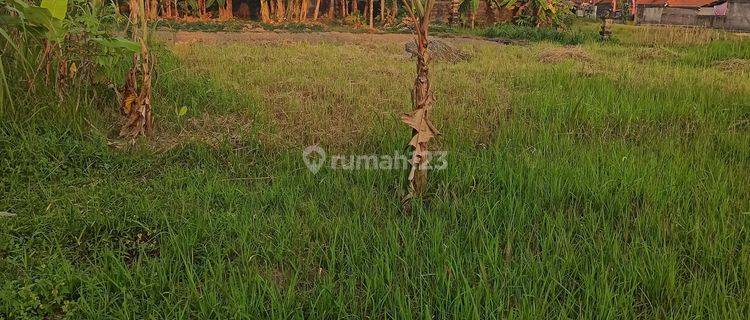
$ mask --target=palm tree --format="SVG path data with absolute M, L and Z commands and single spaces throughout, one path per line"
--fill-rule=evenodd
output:
M 430 58 L 428 50 L 428 34 L 431 14 L 436 0 L 403 0 L 406 9 L 414 24 L 414 30 L 417 47 L 416 77 L 413 85 L 412 96 L 413 108 L 412 112 L 402 115 L 402 121 L 411 127 L 413 136 L 409 143 L 414 149 L 411 161 L 412 167 L 408 176 L 409 186 L 409 193 L 405 199 L 406 200 L 414 196 L 422 196 L 425 191 L 427 181 L 428 159 L 429 155 L 428 144 L 429 140 L 439 134 L 430 121 L 430 115 L 434 100 L 430 82 L 429 67 Z

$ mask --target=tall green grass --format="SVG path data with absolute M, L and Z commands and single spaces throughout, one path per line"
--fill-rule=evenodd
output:
M 338 44 L 324 43 L 179 44 L 160 53 L 155 95 L 157 136 L 125 150 L 109 146 L 116 106 L 75 104 L 63 110 L 47 99 L 28 121 L 2 119 L 0 132 L 0 210 L 16 215 L 0 217 L 0 315 L 9 318 L 77 317 L 156 318 L 551 318 L 744 318 L 750 311 L 750 174 L 750 87 L 745 74 L 721 70 L 706 61 L 692 59 L 701 49 L 716 59 L 747 59 L 741 52 L 718 45 L 703 47 L 668 47 L 674 54 L 641 56 L 633 49 L 650 49 L 631 44 L 582 44 L 592 61 L 565 60 L 555 64 L 539 63 L 538 55 L 562 45 L 546 42 L 524 46 L 477 45 L 463 48 L 474 52 L 474 60 L 452 64 L 438 62 L 432 67 L 436 96 L 434 121 L 443 134 L 433 147 L 448 151 L 448 169 L 430 173 L 430 194 L 407 214 L 398 205 L 406 172 L 322 170 L 314 176 L 305 169 L 300 154 L 303 147 L 316 142 L 334 154 L 389 154 L 403 149 L 411 134 L 396 115 L 410 108 L 408 90 L 414 74 L 413 62 L 404 58 L 401 43 Z M 79 112 L 87 126 L 71 131 L 59 114 Z M 175 117 L 173 110 L 184 105 L 190 109 L 186 118 Z

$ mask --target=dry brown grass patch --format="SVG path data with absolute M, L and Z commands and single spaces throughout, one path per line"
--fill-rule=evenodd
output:
M 714 67 L 723 71 L 728 72 L 750 72 L 750 59 L 731 58 L 731 59 L 722 60 L 714 62 Z
M 586 50 L 579 46 L 566 46 L 562 47 L 558 47 L 547 49 L 543 51 L 539 55 L 539 61 L 543 63 L 548 63 L 552 64 L 559 63 L 569 60 L 577 61 L 582 62 L 588 62 L 592 61 L 592 57 Z
M 204 113 L 198 117 L 186 119 L 179 128 L 169 130 L 165 129 L 157 130 L 157 134 L 153 139 L 151 146 L 159 150 L 167 150 L 195 141 L 203 143 L 216 148 L 227 140 L 231 143 L 238 143 L 251 131 L 254 121 L 248 117 L 240 114 L 232 114 L 217 116 Z
M 648 47 L 644 48 L 639 48 L 633 52 L 633 58 L 637 61 L 641 61 L 666 60 L 670 60 L 678 57 L 678 53 L 664 48 L 652 47 Z

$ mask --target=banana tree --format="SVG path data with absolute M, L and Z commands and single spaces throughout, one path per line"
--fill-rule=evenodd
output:
M 232 0 L 217 0 L 217 1 L 219 5 L 219 19 L 222 20 L 229 20 L 233 18 L 233 11 Z
M 479 5 L 479 0 L 463 0 L 460 5 L 459 10 L 460 12 L 465 14 L 469 21 L 469 25 L 472 30 L 475 26 L 476 15 Z
M 555 18 L 559 13 L 569 11 L 569 2 L 564 0 L 491 0 L 494 1 L 497 7 L 504 7 L 513 11 L 515 17 L 526 17 L 531 18 L 536 27 L 552 25 Z
M 131 33 L 132 41 L 140 44 L 140 52 L 133 53 L 133 65 L 126 75 L 126 79 L 121 102 L 121 110 L 127 119 L 120 132 L 120 136 L 125 138 L 134 139 L 142 135 L 149 135 L 152 131 L 153 125 L 151 107 L 151 75 L 153 67 L 151 63 L 151 57 L 147 45 L 148 30 L 146 13 L 144 0 L 130 0 L 130 11 Z
M 430 121 L 430 116 L 434 100 L 433 93 L 431 87 L 429 69 L 430 56 L 428 50 L 428 36 L 431 14 L 436 0 L 403 0 L 404 6 L 414 25 L 414 31 L 417 51 L 416 76 L 413 86 L 412 95 L 413 110 L 401 116 L 402 121 L 411 127 L 413 136 L 409 143 L 413 150 L 411 161 L 411 169 L 408 176 L 409 192 L 405 200 L 415 196 L 422 196 L 426 190 L 429 152 L 428 143 L 433 137 L 439 134 Z
M 450 15 L 449 20 L 450 25 L 455 26 L 460 22 L 460 14 L 465 14 L 469 20 L 469 24 L 471 28 L 474 28 L 476 15 L 479 5 L 479 0 L 451 0 L 449 11 Z

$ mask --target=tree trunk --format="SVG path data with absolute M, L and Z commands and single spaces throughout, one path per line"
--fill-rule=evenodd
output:
M 125 115 L 127 119 L 120 131 L 120 137 L 127 138 L 133 140 L 140 136 L 150 135 L 153 128 L 153 122 L 151 110 L 151 75 L 152 67 L 150 63 L 150 56 L 146 43 L 148 28 L 147 24 L 146 3 L 142 0 L 130 0 L 130 20 L 132 28 L 132 33 L 131 37 L 134 42 L 140 43 L 141 47 L 140 53 L 133 53 L 133 65 L 127 73 L 125 85 L 120 106 L 121 112 Z M 138 84 L 138 76 L 140 73 L 140 88 Z
M 430 57 L 428 50 L 428 41 L 429 17 L 431 4 L 427 10 L 424 17 L 416 17 L 415 28 L 417 51 L 417 75 L 414 82 L 412 94 L 414 111 L 402 116 L 402 120 L 412 128 L 413 136 L 409 144 L 415 149 L 411 161 L 412 167 L 408 178 L 409 182 L 409 196 L 423 196 L 426 190 L 429 155 L 428 142 L 433 137 L 439 134 L 430 121 L 430 116 L 433 103 L 433 97 L 431 89 L 429 70 Z
M 358 4 L 358 0 L 351 0 L 352 5 L 351 6 L 351 14 L 355 15 L 359 15 Z
M 320 7 L 321 0 L 316 0 L 316 5 L 315 7 L 313 20 L 316 21 L 318 20 L 319 11 Z
M 475 22 L 476 14 L 476 10 L 470 8 L 468 14 L 468 16 L 470 24 L 470 28 L 473 29 L 475 28 Z
M 297 0 L 291 0 L 288 5 L 286 10 L 287 14 L 286 18 L 289 20 L 295 21 L 297 13 L 298 13 Z
M 309 0 L 301 0 L 300 8 L 300 12 L 299 17 L 300 22 L 305 22 L 307 18 L 308 9 L 309 5 Z
M 373 17 L 374 11 L 374 0 L 369 0 L 369 26 L 370 28 L 374 28 L 374 15 Z
M 335 5 L 335 0 L 330 0 L 329 4 L 328 13 L 328 18 L 332 20 L 334 19 Z
M 207 8 L 206 1 L 207 0 L 198 0 L 197 2 L 199 10 L 198 15 L 199 19 L 203 20 L 207 20 L 210 19 L 210 15 Z M 221 7 L 219 8 L 220 14 L 220 18 L 222 14 L 222 8 Z
M 171 4 L 171 0 L 164 0 L 166 1 L 162 2 L 162 17 L 166 18 L 168 19 L 172 17 Z
M 285 9 L 284 0 L 276 0 L 276 16 L 277 22 L 283 22 L 285 19 Z
M 459 22 L 459 11 L 460 1 L 458 0 L 451 0 L 450 8 L 450 12 L 449 23 L 452 26 L 456 26 Z
M 271 21 L 270 17 L 269 6 L 267 0 L 259 0 L 260 2 L 260 9 L 261 21 L 265 23 L 270 23 Z
M 495 8 L 493 8 L 492 3 L 490 0 L 486 0 L 486 4 L 485 9 L 486 19 L 485 23 L 489 25 L 495 23 Z
M 231 20 L 234 15 L 232 5 L 232 0 L 225 0 L 224 5 L 224 6 L 219 5 L 219 20 Z
M 158 0 L 150 0 L 150 10 L 148 18 L 152 20 L 155 20 L 158 16 Z
M 396 21 L 396 17 L 398 14 L 398 0 L 391 0 L 391 16 L 390 20 L 392 21 Z
M 384 24 L 385 22 L 385 0 L 379 0 L 380 9 L 379 16 L 381 24 Z

